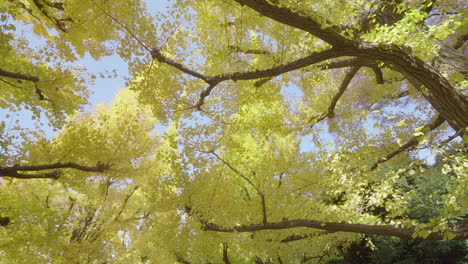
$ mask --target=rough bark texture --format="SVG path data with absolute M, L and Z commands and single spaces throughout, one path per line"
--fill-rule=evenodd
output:
M 342 36 L 331 28 L 326 29 L 321 25 L 312 19 L 301 14 L 296 13 L 286 8 L 275 6 L 263 0 L 234 0 L 242 5 L 246 5 L 259 13 L 276 21 L 306 31 L 315 36 L 332 45 L 338 53 L 344 52 L 343 56 L 351 56 L 381 61 L 392 66 L 401 73 L 408 77 L 418 81 L 422 86 L 417 85 L 417 89 L 421 92 L 431 105 L 457 130 L 468 128 L 468 102 L 467 98 L 433 67 L 416 56 L 408 49 L 392 45 L 377 44 L 369 43 L 348 39 Z M 394 23 L 394 19 L 388 23 Z
M 25 165 L 16 165 L 9 167 L 0 167 L 0 177 L 9 177 L 21 179 L 32 179 L 47 178 L 56 179 L 60 176 L 61 172 L 56 170 L 51 172 L 39 173 L 32 174 L 23 172 L 40 171 L 44 170 L 59 169 L 70 168 L 87 172 L 102 172 L 107 169 L 108 169 L 108 165 L 98 162 L 96 166 L 85 166 L 71 162 L 65 163 L 57 163 L 41 165 L 33 165 L 29 166 Z
M 396 4 L 400 1 L 384 1 L 385 8 L 377 8 L 374 12 L 377 20 L 363 18 L 359 29 L 351 30 L 355 35 L 353 39 L 345 37 L 341 33 L 347 26 L 339 26 L 326 27 L 317 22 L 316 15 L 313 10 L 309 10 L 307 15 L 296 12 L 285 7 L 276 6 L 277 1 L 255 0 L 234 0 L 234 1 L 255 11 L 262 15 L 280 23 L 303 30 L 329 44 L 329 49 L 308 55 L 294 61 L 270 68 L 247 72 L 236 72 L 223 74 L 216 76 L 208 76 L 191 69 L 163 55 L 158 48 L 151 52 L 152 57 L 160 62 L 170 65 L 189 75 L 202 80 L 208 84 L 207 88 L 201 92 L 199 101 L 193 108 L 200 109 L 205 100 L 221 81 L 254 80 L 267 81 L 276 76 L 312 65 L 316 65 L 322 68 L 334 68 L 351 67 L 344 79 L 338 92 L 333 99 L 326 113 L 313 119 L 317 121 L 333 116 L 333 109 L 359 67 L 369 67 L 374 71 L 376 78 L 376 83 L 384 83 L 383 73 L 376 65 L 383 62 L 385 66 L 404 75 L 407 80 L 416 88 L 440 115 L 430 127 L 437 128 L 445 119 L 457 131 L 457 135 L 464 135 L 468 126 L 468 97 L 441 74 L 456 71 L 462 73 L 467 73 L 467 56 L 458 56 L 458 48 L 462 45 L 458 40 L 453 47 L 442 46 L 439 56 L 431 62 L 426 62 L 417 56 L 408 48 L 395 45 L 372 43 L 360 41 L 358 36 L 364 32 L 370 30 L 375 23 L 392 25 L 401 19 L 405 15 L 396 13 Z M 225 227 L 210 223 L 203 223 L 204 230 L 223 232 L 253 232 L 263 230 L 285 229 L 299 227 L 306 227 L 323 230 L 327 232 L 349 232 L 395 236 L 412 239 L 415 229 L 386 225 L 377 225 L 334 223 L 313 220 L 301 219 L 271 223 L 263 216 L 263 223 L 230 227 Z M 467 221 L 462 221 L 450 227 L 450 231 L 456 235 L 455 239 L 467 239 Z M 431 233 L 426 239 L 439 240 L 444 238 L 444 233 Z M 423 12 L 429 12 L 433 9 L 435 0 L 429 4 L 424 2 Z M 413 139 L 405 145 L 405 149 L 417 144 L 417 140 Z M 303 236 L 298 235 L 285 239 L 285 242 L 299 239 Z M 398 150 L 389 154 L 388 159 L 404 150 Z M 378 164 L 384 162 L 379 160 L 371 169 L 376 169 Z M 267 54 L 259 51 L 254 51 L 258 54 Z M 331 61 L 339 58 L 343 59 Z
M 287 220 L 279 222 L 272 222 L 259 224 L 241 225 L 233 227 L 225 227 L 211 223 L 206 223 L 203 225 L 203 229 L 208 231 L 225 232 L 253 232 L 265 230 L 274 230 L 289 229 L 299 227 L 303 227 L 324 230 L 331 233 L 336 232 L 347 232 L 367 234 L 393 236 L 408 239 L 443 240 L 444 236 L 443 232 L 435 232 L 424 238 L 419 237 L 413 238 L 415 232 L 415 228 L 406 228 L 390 225 L 378 225 L 360 224 L 338 223 L 320 221 L 305 219 L 296 219 L 294 220 Z M 468 221 L 466 219 L 450 227 L 450 231 L 455 234 L 455 240 L 463 240 L 468 239 Z

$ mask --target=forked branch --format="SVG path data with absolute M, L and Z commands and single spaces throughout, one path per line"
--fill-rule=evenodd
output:
M 334 116 L 334 111 L 338 101 L 344 93 L 353 78 L 359 69 L 361 67 L 355 66 L 351 68 L 350 68 L 348 72 L 346 74 L 340 86 L 338 91 L 334 96 L 332 99 L 330 104 L 326 112 L 323 113 L 318 116 L 314 116 L 313 118 L 308 121 L 310 122 L 314 122 L 314 124 L 319 122 L 323 120 L 328 117 L 331 118 L 335 117 Z
M 274 67 L 266 69 L 260 70 L 241 72 L 236 72 L 212 76 L 208 76 L 189 68 L 186 66 L 173 60 L 162 54 L 162 52 L 157 48 L 153 48 L 151 52 L 152 58 L 160 62 L 171 66 L 191 76 L 204 81 L 209 85 L 208 88 L 201 92 L 199 100 L 195 107 L 199 110 L 206 99 L 211 93 L 215 86 L 221 82 L 229 80 L 235 81 L 240 80 L 251 80 L 265 78 L 267 79 L 295 70 L 321 62 L 326 60 L 343 56 L 345 53 L 343 50 L 333 49 L 313 53 L 308 56 L 301 58 L 297 60 Z

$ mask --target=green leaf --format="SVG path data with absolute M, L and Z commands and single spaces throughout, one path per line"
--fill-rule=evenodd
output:
M 444 240 L 451 240 L 455 238 L 456 236 L 455 234 L 449 231 L 445 231 L 444 234 Z

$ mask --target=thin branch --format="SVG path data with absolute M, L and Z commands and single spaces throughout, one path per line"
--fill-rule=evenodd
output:
M 95 208 L 89 207 L 85 209 L 86 211 L 86 218 L 81 221 L 80 222 L 80 226 L 76 228 L 72 231 L 72 234 L 69 241 L 71 242 L 76 241 L 76 242 L 80 242 L 85 238 L 88 228 L 93 224 L 93 220 L 96 216 L 96 213 L 97 209 Z
M 338 93 L 334 96 L 328 109 L 328 113 L 327 116 L 332 117 L 334 116 L 334 110 L 338 101 L 344 93 L 347 88 L 349 85 L 352 79 L 355 75 L 359 69 L 360 67 L 355 66 L 355 67 L 350 68 L 348 72 L 346 74 L 339 88 L 339 89 Z
M 408 142 L 401 146 L 397 149 L 376 161 L 370 168 L 371 171 L 376 169 L 379 165 L 389 160 L 400 153 L 413 148 L 417 146 L 419 143 L 418 139 L 421 137 L 414 136 L 413 135 Z M 444 123 L 445 119 L 440 115 L 438 115 L 433 121 L 433 122 L 425 126 L 422 130 L 428 130 L 427 133 L 437 128 Z
M 261 191 L 257 188 L 253 182 L 243 174 L 236 169 L 227 162 L 213 151 L 209 152 L 211 153 L 219 160 L 224 164 L 230 169 L 238 175 L 249 183 L 257 192 L 260 196 Z
M 260 192 L 260 194 L 259 194 L 261 199 L 262 213 L 262 222 L 263 224 L 267 224 L 268 220 L 267 219 L 266 204 L 265 197 L 264 193 Z
M 99 5 L 93 0 L 91 0 L 92 3 L 106 15 L 112 20 L 118 24 L 119 25 L 133 37 L 137 42 L 140 45 L 146 50 L 149 52 L 153 51 L 141 41 L 140 40 L 135 34 L 135 33 L 128 28 L 128 26 L 121 22 L 108 12 Z
M 230 264 L 231 262 L 229 261 L 228 252 L 228 246 L 226 242 L 224 242 L 222 243 L 223 247 L 223 260 L 224 264 Z
M 20 86 L 6 80 L 0 78 L 0 81 L 5 83 L 13 87 L 23 89 L 27 89 L 27 88 Z
M 231 52 L 241 53 L 250 54 L 265 55 L 269 55 L 272 53 L 269 51 L 265 50 L 249 49 L 245 49 L 235 45 L 229 45 L 228 47 Z
M 329 118 L 333 118 L 334 116 L 334 111 L 338 101 L 344 93 L 353 78 L 360 68 L 359 66 L 355 66 L 351 68 L 350 68 L 348 72 L 346 74 L 341 84 L 337 93 L 336 93 L 332 99 L 330 104 L 326 112 L 323 113 L 318 116 L 315 116 L 308 121 L 310 122 L 314 122 L 314 124 L 319 122 L 323 120 L 328 117 Z
M 184 264 L 191 264 L 190 262 L 186 260 L 180 255 L 176 253 L 175 256 L 176 254 L 176 258 L 177 262 Z
M 98 162 L 96 166 L 85 166 L 81 165 L 71 162 L 65 163 L 59 163 L 40 165 L 33 165 L 29 166 L 23 165 L 16 165 L 9 167 L 0 167 L 0 177 L 9 177 L 23 179 L 28 179 L 47 178 L 56 179 L 60 176 L 61 172 L 55 170 L 51 172 L 34 174 L 27 174 L 21 172 L 38 171 L 44 170 L 59 169 L 70 168 L 82 171 L 89 172 L 104 172 L 109 166 L 100 162 Z
M 345 232 L 369 234 L 390 236 L 394 236 L 409 239 L 439 240 L 443 240 L 444 236 L 444 232 L 434 232 L 425 238 L 412 237 L 416 230 L 415 228 L 405 228 L 392 225 L 378 225 L 360 224 L 338 223 L 304 219 L 296 219 L 294 220 L 284 220 L 280 222 L 272 222 L 268 223 L 239 225 L 238 226 L 230 227 L 221 226 L 213 223 L 203 223 L 202 230 L 209 231 L 230 233 L 243 232 L 253 232 L 265 230 L 280 230 L 301 227 L 323 230 L 327 231 L 331 233 L 338 232 Z M 455 234 L 454 240 L 463 240 L 468 239 L 468 234 L 467 229 L 468 219 L 466 219 L 457 223 L 453 224 L 449 227 L 450 231 Z
M 127 194 L 125 198 L 119 211 L 114 218 L 115 221 L 116 219 L 116 222 L 125 209 L 127 205 L 128 201 L 139 187 L 137 184 L 130 192 L 131 193 Z M 107 185 L 110 186 L 110 185 L 111 184 Z
M 444 146 L 450 142 L 454 139 L 458 137 L 461 133 L 462 135 L 463 130 L 461 129 L 455 133 L 454 134 L 450 136 L 439 144 L 438 147 L 439 148 L 443 147 Z
M 401 91 L 397 93 L 390 95 L 390 97 L 388 98 L 393 99 L 398 99 L 408 96 L 410 94 L 409 90 L 404 90 L 402 91 Z
M 285 174 L 283 171 L 282 173 L 280 173 L 278 180 L 277 190 L 278 189 L 281 187 L 282 183 L 282 179 Z
M 267 223 L 267 218 L 266 205 L 265 196 L 263 192 L 248 178 L 223 159 L 213 151 L 209 152 L 213 154 L 213 155 L 230 169 L 238 175 L 245 180 L 255 189 L 261 200 L 262 216 L 262 221 L 263 223 Z

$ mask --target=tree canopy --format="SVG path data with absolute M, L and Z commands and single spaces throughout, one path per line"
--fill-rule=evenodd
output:
M 468 238 L 467 197 L 468 68 L 466 51 L 467 23 L 461 0 L 404 0 L 388 1 L 360 0 L 293 1 L 289 0 L 181 0 L 158 3 L 169 7 L 157 13 L 140 0 L 9 0 L 0 2 L 0 105 L 3 115 L 0 126 L 0 263 L 314 263 L 333 259 L 358 241 L 383 247 L 382 237 L 416 240 L 464 240 Z M 86 54 L 96 60 L 117 53 L 128 65 L 130 78 L 111 104 L 98 106 L 92 111 L 84 111 L 94 80 L 113 76 L 114 72 L 90 73 L 76 62 Z M 52 136 L 40 128 L 26 128 L 16 113 L 31 110 L 33 119 L 53 127 L 58 132 Z M 366 238 L 379 235 L 375 243 Z M 21 33 L 24 28 L 32 29 L 28 34 Z

